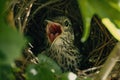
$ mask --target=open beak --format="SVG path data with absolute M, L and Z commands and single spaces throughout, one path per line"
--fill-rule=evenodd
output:
M 45 20 L 46 27 L 46 31 L 48 39 L 50 42 L 51 44 L 62 32 L 61 25 L 60 24 L 49 20 Z

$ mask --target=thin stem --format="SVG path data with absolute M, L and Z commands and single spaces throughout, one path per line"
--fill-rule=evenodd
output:
M 97 67 L 93 67 L 82 71 L 84 73 L 92 71 L 99 69 L 103 67 L 103 65 Z
M 107 78 L 110 73 L 119 59 L 120 59 L 120 42 L 118 42 L 108 57 L 108 58 L 103 66 L 103 67 L 100 72 L 95 78 L 95 80 L 107 80 Z
M 22 34 L 23 33 L 26 26 L 27 21 L 30 14 L 30 13 L 33 3 L 35 0 L 32 0 L 30 6 L 29 4 L 28 10 L 25 17 L 22 28 L 21 32 L 22 30 Z M 26 7 L 26 9 L 27 9 L 27 8 Z

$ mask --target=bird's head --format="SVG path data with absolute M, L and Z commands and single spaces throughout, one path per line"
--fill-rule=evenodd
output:
M 68 37 L 69 40 L 73 40 L 74 38 L 72 26 L 71 22 L 67 17 L 63 16 L 59 17 L 56 17 L 51 20 L 45 20 L 46 24 L 46 31 L 49 42 L 51 43 L 57 39 L 59 39 L 60 35 L 62 37 Z

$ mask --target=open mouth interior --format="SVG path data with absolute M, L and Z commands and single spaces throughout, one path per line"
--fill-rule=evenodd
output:
M 47 34 L 49 39 L 51 43 L 62 33 L 61 26 L 60 25 L 53 22 L 54 23 L 48 23 L 47 28 Z

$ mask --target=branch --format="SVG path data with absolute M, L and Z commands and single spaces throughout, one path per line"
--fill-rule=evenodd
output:
M 36 9 L 33 13 L 32 16 L 34 16 L 38 11 L 44 7 L 57 2 L 60 0 L 50 0 L 50 1 L 44 4 L 43 4 Z
M 100 72 L 95 78 L 95 80 L 106 80 L 108 76 L 114 67 L 117 61 L 119 60 L 120 56 L 120 42 L 118 42 L 108 57 L 108 58 L 104 64 L 103 67 Z
M 30 13 L 33 3 L 35 0 L 33 0 L 27 9 L 28 9 L 28 10 L 25 17 L 22 28 L 22 33 L 23 33 L 26 26 L 27 21 L 30 14 Z

